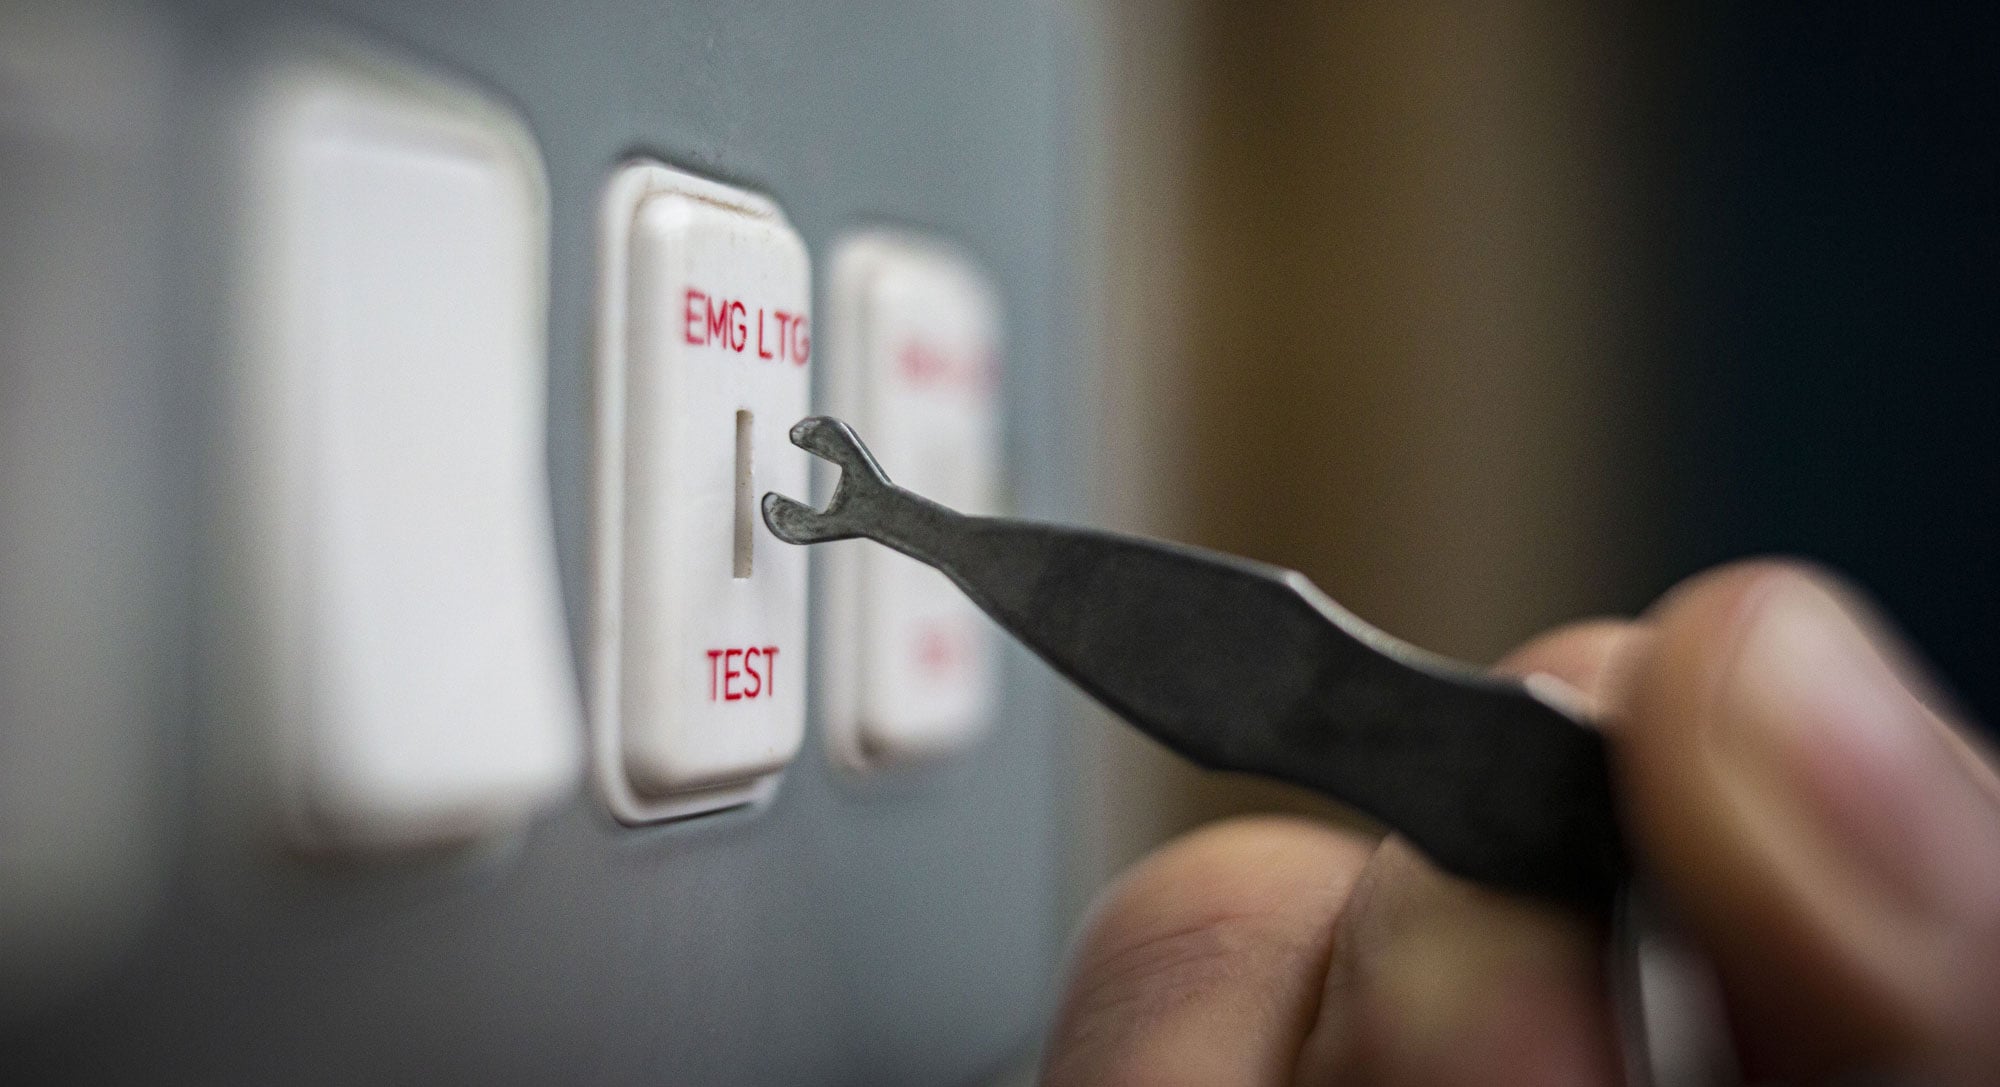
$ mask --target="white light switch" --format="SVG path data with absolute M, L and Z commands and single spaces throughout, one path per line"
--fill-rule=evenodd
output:
M 636 824 L 751 803 L 769 796 L 802 741 L 806 692 L 806 552 L 770 537 L 756 508 L 763 492 L 806 493 L 808 455 L 788 443 L 788 428 L 807 414 L 811 349 L 809 263 L 804 245 L 773 202 L 647 161 L 622 166 L 607 190 L 602 214 L 596 371 L 594 560 L 589 702 L 602 790 L 615 815 Z
M 547 203 L 539 157 L 519 120 L 478 93 L 423 72 L 374 60 L 291 62 L 251 88 L 245 268 L 237 298 L 241 348 L 232 378 L 237 570 L 247 606 L 240 646 L 275 740 L 278 793 L 296 841 L 313 846 L 400 847 L 456 841 L 512 826 L 571 785 L 581 758 L 581 731 L 556 578 L 545 454 L 545 304 Z
M 886 232 L 850 238 L 835 253 L 831 281 L 830 412 L 854 425 L 892 480 L 957 510 L 975 514 L 999 512 L 999 314 L 990 286 L 975 266 L 944 244 Z M 906 557 L 865 541 L 827 543 L 827 592 L 823 631 L 825 714 L 830 745 L 837 760 L 858 767 L 919 761 L 964 748 L 976 738 L 991 716 L 995 696 L 996 636 L 984 616 L 942 575 Z

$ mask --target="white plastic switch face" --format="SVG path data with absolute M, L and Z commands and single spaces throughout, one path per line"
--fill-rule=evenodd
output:
M 835 254 L 829 303 L 833 310 L 830 411 L 852 423 L 893 481 L 965 513 L 998 513 L 998 312 L 990 288 L 975 267 L 947 247 L 886 232 L 848 239 Z M 827 544 L 827 606 L 823 631 L 825 713 L 831 749 L 838 760 L 857 767 L 918 761 L 962 749 L 975 739 L 993 711 L 996 637 L 985 617 L 942 575 L 886 548 L 856 540 Z
M 802 740 L 806 691 L 806 552 L 769 536 L 756 505 L 764 492 L 806 493 L 808 455 L 788 443 L 788 428 L 807 414 L 811 345 L 809 264 L 803 244 L 774 203 L 649 161 L 623 166 L 608 188 L 603 209 L 595 408 L 596 496 L 590 709 L 603 791 L 616 816 L 632 823 L 679 817 L 757 801 L 771 793 Z
M 544 447 L 546 198 L 539 159 L 524 129 L 508 112 L 461 87 L 373 61 L 292 63 L 253 87 L 244 274 L 237 302 L 243 344 L 232 381 L 237 562 L 251 620 L 239 642 L 275 736 L 278 794 L 300 844 L 359 848 L 437 845 L 509 828 L 572 785 L 581 757 L 581 730 L 557 586 Z

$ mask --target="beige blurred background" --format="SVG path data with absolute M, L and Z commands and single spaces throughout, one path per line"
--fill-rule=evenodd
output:
M 1095 455 L 1102 522 L 1299 568 L 1360 616 L 1422 647 L 1485 663 L 1544 626 L 1607 610 L 1630 598 L 1635 572 L 1651 568 L 1655 480 L 1647 475 L 1649 376 L 1640 345 L 1648 274 L 1638 206 L 1648 195 L 1627 135 L 1647 104 L 1627 35 L 1600 6 L 1556 0 L 1314 2 L 1310 0 L 1110 0 L 1102 12 L 1101 140 L 1093 147 L 1102 419 Z M 1089 889 L 1169 834 L 1235 811 L 1327 808 L 1284 788 L 1198 772 L 1101 715 L 1091 722 L 1077 817 L 1096 839 L 1084 847 L 1079 886 Z

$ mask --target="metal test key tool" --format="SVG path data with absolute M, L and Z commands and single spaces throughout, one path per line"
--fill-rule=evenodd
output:
M 841 468 L 840 480 L 825 511 L 772 492 L 761 500 L 765 523 L 779 539 L 796 545 L 867 537 L 942 571 L 993 619 L 1048 663 L 1129 722 L 1200 765 L 1293 781 L 1342 802 L 1409 840 L 1446 871 L 1487 885 L 1575 907 L 1612 921 L 1611 995 L 1618 1012 L 1629 1082 L 1657 1087 L 1716 1087 L 1741 1082 L 1706 966 L 1683 946 L 1644 895 L 1635 894 L 1611 789 L 1605 747 L 1559 682 L 1491 676 L 1419 650 L 1363 623 L 1295 572 L 1183 546 L 1020 520 L 963 515 L 892 484 L 851 428 L 837 419 L 812 416 L 792 427 L 791 441 Z
M 1560 706 L 1561 694 L 1534 682 L 1483 674 L 1420 651 L 1362 623 L 1295 572 L 1175 545 L 1017 520 L 963 515 L 893 485 L 846 423 L 816 416 L 793 427 L 792 441 L 842 468 L 839 484 L 824 512 L 774 493 L 762 498 L 765 521 L 777 538 L 797 545 L 865 536 L 939 569 L 1008 632 L 1128 722 L 1202 766 L 1264 775 L 1312 788 L 1371 817 L 1414 843 L 1441 867 L 1471 880 L 1603 912 L 1627 873 L 1601 737 Z

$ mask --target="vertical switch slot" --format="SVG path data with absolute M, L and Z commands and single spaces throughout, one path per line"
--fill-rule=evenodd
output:
M 756 498 L 754 485 L 752 432 L 753 414 L 749 409 L 739 409 L 735 414 L 734 502 L 732 571 L 736 579 L 746 579 L 752 576 L 753 565 Z

